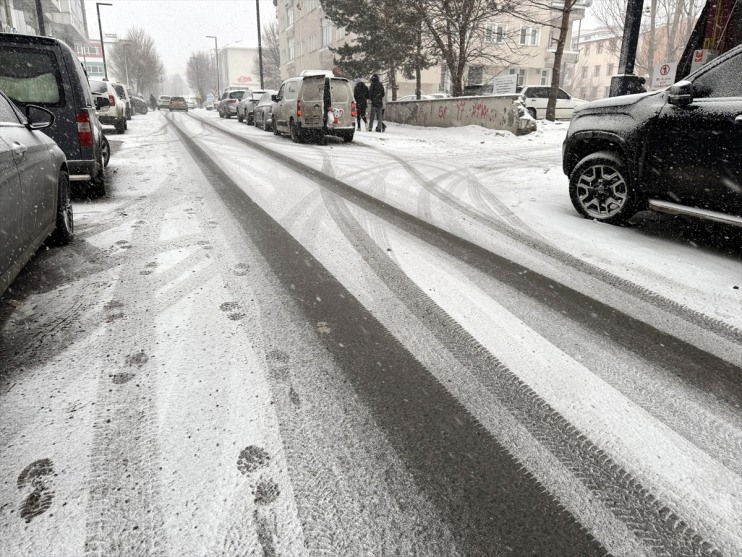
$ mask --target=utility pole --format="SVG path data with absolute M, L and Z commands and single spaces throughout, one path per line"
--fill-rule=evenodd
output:
M 258 47 L 259 61 L 260 83 L 261 89 L 264 89 L 264 73 L 263 69 L 262 46 L 260 16 L 260 12 L 259 1 L 261 0 L 256 0 L 257 25 L 258 37 Z
M 624 29 L 624 33 L 619 62 L 618 75 L 612 78 L 610 95 L 611 97 L 637 93 L 643 91 L 641 78 L 633 74 L 635 63 L 638 43 L 640 32 L 644 0 L 628 0 Z
M 126 50 L 126 46 L 128 46 L 128 42 L 126 41 L 122 41 L 122 48 L 124 56 L 125 68 L 125 72 L 126 86 L 130 88 L 128 69 L 128 64 Z
M 103 39 L 103 33 L 102 28 L 99 8 L 101 5 L 106 6 L 113 6 L 109 3 L 100 3 L 96 2 L 96 8 L 99 27 L 99 32 L 101 44 L 101 50 L 103 62 L 104 70 L 104 79 L 108 80 L 106 59 L 105 56 L 105 51 Z
M 36 12 L 38 24 L 38 32 L 41 37 L 46 35 L 44 19 L 43 11 L 42 6 L 42 0 L 35 0 Z
M 220 77 L 219 67 L 218 50 L 218 42 L 216 36 L 205 36 L 208 38 L 213 38 L 215 42 L 215 56 L 216 60 L 217 80 L 217 92 L 216 96 L 217 98 L 221 96 Z

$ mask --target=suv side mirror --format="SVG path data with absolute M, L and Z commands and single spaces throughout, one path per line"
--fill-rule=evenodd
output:
M 693 84 L 689 81 L 683 80 L 671 86 L 668 99 L 668 103 L 681 107 L 685 107 L 692 103 L 693 99 Z
M 44 129 L 52 125 L 54 121 L 54 117 L 53 113 L 46 109 L 35 105 L 27 105 L 25 108 L 26 121 L 25 125 L 28 130 L 37 130 Z
M 271 96 L 271 100 L 274 102 L 278 102 L 280 99 L 280 97 L 276 94 L 272 95 Z
M 106 97 L 96 97 L 95 100 L 95 107 L 98 111 L 99 110 L 103 108 L 110 107 L 110 100 Z

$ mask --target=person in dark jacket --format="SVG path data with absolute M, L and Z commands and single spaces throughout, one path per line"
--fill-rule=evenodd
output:
M 149 103 L 153 111 L 156 110 L 157 106 L 157 102 L 153 94 L 151 93 L 149 97 Z
M 361 79 L 356 79 L 354 90 L 354 98 L 356 103 L 357 121 L 357 130 L 361 131 L 361 120 L 367 125 L 367 129 L 369 129 L 366 114 L 369 95 L 369 89 Z
M 374 120 L 377 119 L 377 126 L 375 131 L 382 132 L 384 128 L 383 119 L 383 108 L 385 93 L 384 87 L 380 81 L 378 75 L 374 74 L 371 78 L 371 85 L 369 89 L 369 98 L 371 102 L 371 109 L 369 119 L 368 129 L 371 130 L 373 128 Z

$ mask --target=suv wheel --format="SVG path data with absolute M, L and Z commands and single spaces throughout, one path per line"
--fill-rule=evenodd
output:
M 536 108 L 530 107 L 526 109 L 528 110 L 527 111 L 534 120 L 538 119 L 537 118 L 537 113 L 535 109 Z
M 110 159 L 110 146 L 107 138 L 103 135 L 101 143 L 101 157 L 104 167 L 107 167 Z
M 570 197 L 574 207 L 584 217 L 611 224 L 620 224 L 631 218 L 641 207 L 641 195 L 633 185 L 625 164 L 620 158 L 609 152 L 598 152 L 583 158 L 572 171 L 569 184 Z
M 55 245 L 65 245 L 70 242 L 74 234 L 74 227 L 73 210 L 71 200 L 70 183 L 66 172 L 60 171 L 58 187 L 58 198 L 56 216 L 56 225 L 51 237 L 51 242 Z
M 117 121 L 115 125 L 116 131 L 119 134 L 124 134 L 127 128 L 126 122 L 125 118 L 123 118 L 118 121 Z
M 241 123 L 244 121 L 244 116 L 241 116 L 238 110 L 237 119 L 238 117 L 238 122 Z

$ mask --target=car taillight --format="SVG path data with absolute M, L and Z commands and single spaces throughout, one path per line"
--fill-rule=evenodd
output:
M 81 147 L 89 147 L 93 146 L 93 134 L 89 114 L 85 111 L 81 111 L 76 114 L 76 118 L 78 134 L 78 140 Z
M 235 104 L 238 102 L 234 99 L 230 99 L 229 101 L 228 99 L 228 104 Z
M 297 106 L 296 113 L 297 117 L 301 117 L 302 115 L 302 103 L 301 101 L 297 101 Z
M 115 106 L 116 102 L 115 101 L 115 97 L 112 95 L 108 95 L 110 106 Z
M 356 107 L 356 103 L 357 102 L 353 101 L 351 103 L 351 116 L 355 118 L 357 116 Z

